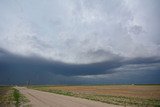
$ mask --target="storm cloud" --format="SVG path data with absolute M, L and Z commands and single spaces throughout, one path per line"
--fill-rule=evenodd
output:
M 157 57 L 148 58 L 126 59 L 122 58 L 118 58 L 113 60 L 96 63 L 86 64 L 71 64 L 50 60 L 50 61 L 36 56 L 34 57 L 30 57 L 18 56 L 1 49 L 0 53 L 0 72 L 1 84 L 26 84 L 28 80 L 29 81 L 31 81 L 33 85 L 34 84 L 87 84 L 112 83 L 116 82 L 117 80 L 117 83 L 134 83 L 135 79 L 130 79 L 130 77 L 126 77 L 128 73 L 128 75 L 135 75 L 136 78 L 138 78 L 138 83 L 146 83 L 146 79 L 147 78 L 142 78 L 140 77 L 146 75 L 149 77 L 147 83 L 155 83 L 160 82 L 158 78 L 159 77 L 160 63 L 160 59 L 156 58 Z M 114 75 L 118 75 L 118 77 L 116 76 Z M 149 76 L 153 76 L 152 78 Z M 157 75 L 154 74 L 156 73 Z
M 54 74 L 56 74 L 68 76 L 78 76 L 95 75 L 108 74 L 113 73 L 117 70 L 114 69 L 121 68 L 122 66 L 135 65 L 142 65 L 147 67 L 148 65 L 153 64 L 160 64 L 160 59 L 156 57 L 144 58 L 129 59 L 119 58 L 113 60 L 96 63 L 84 64 L 71 64 L 60 62 L 55 61 L 51 60 L 50 61 L 39 57 L 26 57 L 14 55 L 5 51 L 1 49 L 1 54 L 0 59 L 1 57 L 0 64 L 0 71 L 6 72 L 10 71 L 14 72 L 18 71 L 22 71 L 41 72 L 46 72 L 44 71 L 50 72 Z M 160 65 L 156 65 L 158 66 Z M 158 68 L 157 70 L 159 70 Z
M 160 26 L 159 22 L 160 16 L 160 4 L 159 0 L 116 0 L 82 0 L 78 1 L 72 0 L 64 0 L 66 1 L 56 0 L 51 1 L 49 0 L 28 0 L 24 1 L 18 0 L 0 0 L 0 71 L 1 83 L 11 82 L 19 77 L 19 80 L 27 81 L 30 77 L 34 82 L 34 77 L 43 78 L 43 80 L 37 79 L 34 83 L 53 83 L 55 81 L 63 83 L 67 80 L 69 84 L 72 80 L 79 83 L 83 83 L 83 78 L 90 84 L 93 79 L 94 83 L 109 81 L 113 83 L 115 80 L 111 77 L 119 79 L 123 82 L 129 81 L 128 75 L 129 77 L 133 75 L 138 78 L 132 78 L 131 81 L 137 80 L 139 82 L 144 81 L 140 79 L 145 75 L 149 78 L 147 82 L 160 81 L 157 77 L 160 75 L 160 35 Z M 21 78 L 28 74 L 28 78 Z M 11 79 L 13 72 L 15 77 Z M 6 76 L 8 79 L 4 80 Z

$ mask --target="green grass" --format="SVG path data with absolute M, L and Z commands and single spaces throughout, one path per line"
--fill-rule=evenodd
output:
M 133 97 L 118 96 L 108 95 L 103 95 L 91 93 L 81 93 L 73 92 L 65 90 L 53 89 L 51 89 L 47 88 L 51 86 L 34 86 L 30 87 L 30 88 L 38 90 L 43 91 L 59 94 L 70 96 L 82 98 L 91 100 L 98 101 L 111 104 L 120 105 L 126 106 L 130 105 L 140 107 L 160 107 L 160 100 L 154 99 L 145 99 Z
M 20 104 L 20 94 L 18 90 L 16 89 L 14 89 L 13 95 L 16 107 L 17 106 L 18 107 Z

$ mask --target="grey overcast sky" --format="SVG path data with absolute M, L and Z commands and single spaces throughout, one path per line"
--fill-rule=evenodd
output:
M 95 84 L 118 83 L 160 83 L 160 7 L 160 0 L 40 0 L 0 0 L 0 84 L 24 84 L 28 81 L 30 81 L 34 84 Z

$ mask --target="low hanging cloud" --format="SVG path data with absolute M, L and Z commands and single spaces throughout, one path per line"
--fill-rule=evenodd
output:
M 125 83 L 129 84 L 134 83 L 159 83 L 160 81 L 159 77 L 160 73 L 159 74 L 160 66 L 160 58 L 156 57 L 139 58 L 133 59 L 128 59 L 120 57 L 118 57 L 113 60 L 96 63 L 86 64 L 70 64 L 62 62 L 59 62 L 51 60 L 47 60 L 43 58 L 34 56 L 35 57 L 26 57 L 13 54 L 3 49 L 0 49 L 0 80 L 0 84 L 27 84 L 27 81 L 30 81 L 31 84 L 103 84 L 110 83 L 108 84 L 117 83 Z
M 142 65 L 147 66 L 151 64 L 159 64 L 153 68 L 156 68 L 160 63 L 160 57 L 159 59 L 156 57 L 146 58 L 142 58 L 126 60 L 122 58 L 118 58 L 113 60 L 96 63 L 86 64 L 69 64 L 61 62 L 51 61 L 46 60 L 41 58 L 32 57 L 28 58 L 26 57 L 22 57 L 10 54 L 11 53 L 6 54 L 5 51 L 1 51 L 2 54 L 4 54 L 0 56 L 1 59 L 0 64 L 0 71 L 7 72 L 11 71 L 12 72 L 22 72 L 26 71 L 31 72 L 50 72 L 56 75 L 73 76 L 83 76 L 92 75 L 111 74 L 117 72 L 117 70 L 115 70 L 124 66 L 133 65 Z M 159 66 L 157 70 L 160 70 Z
M 7 72 L 11 71 L 12 72 L 16 72 L 20 71 L 25 72 L 23 71 L 34 72 L 50 72 L 56 75 L 72 76 L 87 75 L 95 75 L 112 73 L 113 72 L 112 69 L 121 66 L 121 64 L 118 58 L 110 61 L 106 61 L 97 63 L 85 64 L 69 64 L 61 62 L 53 61 L 49 61 L 43 58 L 35 57 L 25 57 L 14 55 L 10 53 L 6 52 L 7 51 L 0 49 L 2 50 L 1 53 L 2 54 L 0 57 L 1 58 L 0 63 L 0 71 Z M 109 71 L 110 70 L 112 71 Z

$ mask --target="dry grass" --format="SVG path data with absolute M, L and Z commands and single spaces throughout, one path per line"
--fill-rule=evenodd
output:
M 105 85 L 101 86 L 38 86 L 33 86 L 32 88 L 44 91 L 46 91 L 61 94 L 78 97 L 104 102 L 109 103 L 123 105 L 129 105 L 148 106 L 152 106 L 150 107 L 157 106 L 155 107 L 160 106 L 160 85 Z
M 0 107 L 13 107 L 14 106 L 19 107 L 20 105 L 25 103 L 28 102 L 28 101 L 24 95 L 23 97 L 22 93 L 21 95 L 19 91 L 10 86 L 0 86 Z
M 3 86 L 1 86 L 0 89 L 0 106 L 7 106 L 5 105 L 10 106 L 12 105 L 13 98 L 12 95 L 13 91 L 11 87 Z

